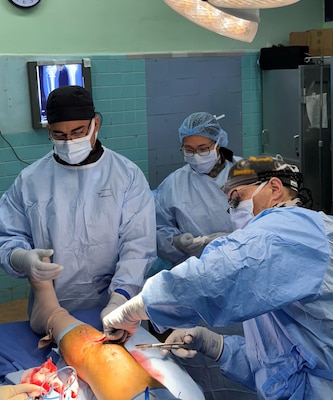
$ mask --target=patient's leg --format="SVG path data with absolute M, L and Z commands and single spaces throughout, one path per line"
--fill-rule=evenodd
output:
M 54 290 L 52 281 L 44 281 L 40 282 L 34 281 L 30 281 L 31 285 L 34 295 L 34 300 L 30 320 L 30 325 L 34 332 L 38 334 L 45 334 L 46 332 L 47 322 L 51 314 L 56 310 L 60 308 L 60 304 L 59 303 Z
M 60 338 L 60 334 L 63 334 L 68 328 L 81 323 L 83 323 L 72 316 L 71 316 L 67 310 L 61 307 L 56 296 L 52 281 L 30 281 L 32 289 L 34 293 L 34 300 L 30 320 L 30 325 L 33 331 L 39 334 L 45 334 L 49 335 L 48 342 L 53 341 L 57 342 Z

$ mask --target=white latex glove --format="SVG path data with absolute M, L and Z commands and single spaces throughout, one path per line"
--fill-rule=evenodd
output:
M 206 244 L 204 239 L 200 236 L 194 238 L 192 234 L 190 233 L 184 233 L 173 238 L 173 245 L 179 250 L 191 256 L 195 256 L 199 257 L 200 256 L 202 251 Z
M 220 358 L 222 353 L 224 340 L 222 335 L 215 333 L 204 327 L 199 327 L 185 329 L 177 329 L 170 334 L 165 341 L 165 343 L 183 342 L 183 343 L 187 344 L 187 348 L 174 349 L 170 352 L 181 358 L 192 358 L 199 352 L 216 361 Z M 166 354 L 168 350 L 162 350 L 162 353 Z
M 229 233 L 221 232 L 217 232 L 215 233 L 203 236 L 202 235 L 202 239 L 203 237 L 206 245 L 212 241 L 213 240 L 219 237 L 223 236 L 227 236 L 228 234 Z
M 21 248 L 17 248 L 12 251 L 10 257 L 10 261 L 13 268 L 19 272 L 23 273 L 32 279 L 37 281 L 52 280 L 56 278 L 63 269 L 63 266 L 51 262 L 49 257 L 53 255 L 53 249 L 39 249 L 25 250 Z
M 122 305 L 127 301 L 126 297 L 116 292 L 113 292 L 107 305 L 101 312 L 100 315 L 101 320 L 103 321 L 103 318 L 109 314 L 117 308 Z M 122 338 L 123 334 L 124 336 L 124 331 L 120 332 L 119 330 L 118 335 L 119 333 L 119 339 L 117 339 L 117 341 Z M 106 327 L 104 327 L 104 332 L 106 329 Z
M 15 385 L 8 385 L 0 386 L 0 399 L 3 400 L 27 400 L 34 391 L 36 395 L 39 395 L 40 391 L 40 386 L 32 384 L 19 384 Z
M 100 316 L 101 320 L 108 314 L 109 314 L 117 308 L 122 305 L 127 301 L 126 297 L 116 292 L 113 292 L 110 297 L 110 299 L 107 305 L 101 312 Z
M 139 294 L 134 297 L 126 302 L 104 317 L 102 321 L 103 322 L 104 332 L 108 339 L 113 340 L 120 342 L 119 335 L 119 331 L 123 331 L 128 332 L 126 336 L 122 337 L 122 341 L 128 340 L 136 331 L 140 325 L 141 320 L 147 320 L 149 319 L 145 311 L 144 305 L 141 294 Z

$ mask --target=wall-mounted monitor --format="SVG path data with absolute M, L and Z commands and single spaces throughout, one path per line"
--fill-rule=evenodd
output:
M 42 61 L 27 61 L 31 110 L 32 122 L 33 128 L 37 129 L 45 127 L 47 124 L 46 111 L 46 103 L 49 93 L 53 90 L 59 87 L 69 85 L 76 85 L 84 87 L 92 93 L 90 59 L 83 59 L 79 60 L 64 60 Z
M 332 0 L 325 0 L 324 10 L 325 18 L 325 22 L 329 22 L 333 21 L 333 7 Z

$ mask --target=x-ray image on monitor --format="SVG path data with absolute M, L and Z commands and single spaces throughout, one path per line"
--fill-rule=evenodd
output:
M 76 85 L 84 87 L 91 92 L 91 85 L 90 62 L 89 58 L 82 60 L 74 60 L 62 62 L 28 62 L 28 71 L 30 95 L 32 115 L 32 124 L 34 128 L 40 128 L 46 126 L 47 122 L 46 113 L 46 105 L 47 99 L 51 91 L 61 86 Z
M 46 103 L 49 93 L 53 90 L 57 88 L 63 86 L 72 85 L 85 86 L 82 77 L 82 64 L 69 64 L 59 65 L 55 64 L 53 65 L 43 65 L 37 66 L 38 70 L 38 80 L 40 84 L 39 93 L 39 100 L 41 112 L 41 116 L 42 122 L 47 122 L 46 115 Z

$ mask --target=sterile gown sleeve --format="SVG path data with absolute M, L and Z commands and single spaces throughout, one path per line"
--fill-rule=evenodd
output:
M 54 282 L 56 293 L 61 305 L 70 311 L 80 309 L 106 306 L 113 290 L 120 289 L 132 297 L 140 291 L 145 280 L 145 275 L 156 258 L 156 224 L 154 199 L 144 174 L 133 162 L 121 155 L 105 148 L 103 154 L 96 162 L 82 166 L 67 166 L 59 164 L 54 160 L 52 152 L 21 171 L 13 184 L 0 200 L 0 262 L 6 272 L 16 277 L 21 277 L 12 267 L 9 259 L 11 251 L 17 246 L 25 249 L 38 248 L 54 248 L 53 262 L 63 265 L 64 269 Z
M 229 207 L 226 196 L 221 189 L 234 162 L 226 161 L 224 169 L 214 178 L 204 174 L 200 174 L 194 171 L 188 164 L 170 174 L 157 188 L 155 197 L 156 213 L 157 237 L 157 246 L 158 256 L 165 260 L 172 262 L 174 266 L 189 257 L 188 254 L 178 250 L 173 244 L 173 238 L 184 233 L 191 233 L 194 237 L 208 235 L 218 232 L 230 233 L 232 230 L 232 224 L 227 210 Z
M 305 210 L 294 207 L 281 209 L 271 209 L 257 217 L 244 230 L 237 230 L 228 236 L 216 239 L 206 247 L 200 259 L 191 257 L 170 271 L 163 271 L 148 280 L 143 289 L 144 303 L 153 321 L 163 329 L 169 327 L 186 326 L 196 323 L 201 316 L 211 325 L 224 325 L 249 319 L 294 301 L 315 295 L 319 289 L 327 266 L 328 256 L 328 247 L 321 217 L 313 212 L 308 216 Z
M 256 391 L 255 378 L 253 372 L 247 356 L 245 338 L 241 336 L 230 336 L 224 335 L 223 353 L 220 358 L 217 362 L 222 370 L 224 375 L 231 379 L 239 382 L 248 387 L 252 390 Z
M 291 398 L 295 385 L 300 393 L 311 392 L 307 398 L 318 398 L 317 388 L 333 385 L 331 381 L 317 383 L 316 371 L 333 369 L 333 339 L 331 334 L 333 317 L 333 261 L 323 217 L 320 213 L 296 207 L 266 209 L 255 218 L 242 230 L 238 230 L 226 237 L 216 239 L 206 247 L 200 259 L 192 257 L 169 271 L 162 271 L 147 281 L 142 292 L 146 311 L 156 328 L 162 331 L 169 327 L 174 328 L 195 326 L 202 317 L 210 326 L 223 326 L 243 320 L 246 347 L 245 362 L 238 357 L 234 360 L 225 353 L 219 361 L 221 369 L 227 374 L 235 375 L 235 368 L 239 368 L 247 382 L 242 381 L 251 388 L 256 384 L 264 396 L 270 395 L 272 399 Z M 306 384 L 307 379 L 313 380 L 311 391 Z M 289 377 L 288 385 L 283 377 Z M 229 349 L 233 347 L 231 338 Z M 292 397 L 299 400 L 304 397 Z M 331 218 L 329 225 L 333 227 Z

